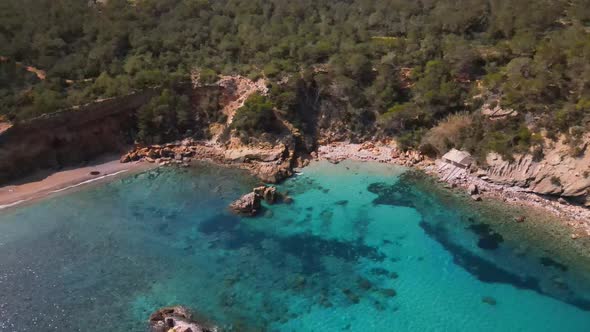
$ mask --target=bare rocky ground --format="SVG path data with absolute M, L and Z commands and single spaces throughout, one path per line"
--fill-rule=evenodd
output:
M 531 192 L 525 188 L 511 185 L 494 183 L 482 172 L 459 169 L 440 160 L 432 160 L 415 151 L 401 152 L 393 142 L 355 144 L 343 142 L 336 142 L 319 147 L 316 158 L 336 163 L 343 160 L 352 160 L 380 162 L 418 168 L 446 183 L 451 187 L 462 188 L 470 193 L 474 199 L 485 197 L 501 200 L 507 203 L 543 209 L 551 213 L 571 229 L 571 239 L 590 236 L 590 209 L 577 205 L 572 205 L 561 199 L 547 198 Z
M 0 133 L 4 132 L 12 126 L 9 122 L 5 121 L 2 121 L 2 118 L 0 118 Z
M 130 152 L 121 157 L 121 162 L 126 163 L 136 161 L 144 161 L 162 166 L 175 165 L 183 167 L 189 167 L 191 162 L 199 160 L 205 160 L 220 165 L 227 165 L 247 170 L 255 176 L 268 183 L 277 183 L 292 175 L 293 164 L 298 162 L 295 158 L 294 151 L 284 144 L 249 146 L 228 146 L 208 141 L 197 141 L 189 139 L 185 140 L 162 145 L 142 146 L 137 146 Z

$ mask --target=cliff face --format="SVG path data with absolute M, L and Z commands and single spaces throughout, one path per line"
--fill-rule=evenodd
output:
M 155 94 L 157 90 L 147 90 L 142 92 L 119 98 L 101 101 L 82 106 L 75 110 L 63 111 L 15 125 L 0 134 L 0 184 L 29 174 L 39 169 L 54 168 L 59 168 L 88 161 L 102 154 L 121 151 L 130 141 L 129 131 L 135 123 L 135 111 L 147 102 Z
M 159 87 L 121 97 L 98 101 L 69 110 L 53 113 L 5 128 L 0 131 L 0 185 L 22 177 L 42 169 L 57 169 L 86 162 L 106 153 L 125 153 L 133 142 L 134 135 L 137 131 L 137 110 L 162 92 Z M 231 120 L 230 114 L 223 113 L 239 107 L 248 94 L 265 87 L 259 84 L 252 87 L 247 86 L 244 78 L 225 77 L 218 85 L 196 86 L 188 83 L 179 84 L 173 88 L 179 93 L 189 97 L 196 123 L 193 134 L 197 138 L 209 139 L 214 133 L 212 128 L 225 122 L 229 124 Z
M 267 93 L 264 81 L 254 82 L 242 77 L 223 77 L 218 85 L 200 86 L 185 84 L 177 87 L 178 91 L 190 97 L 197 125 L 193 134 L 197 137 L 208 139 L 224 147 L 228 160 L 241 159 L 252 159 L 251 155 L 262 155 L 267 151 L 287 151 L 284 158 L 287 168 L 300 163 L 299 156 L 313 151 L 320 145 L 336 141 L 360 141 L 375 140 L 374 133 L 368 125 L 373 120 L 362 114 L 352 117 L 345 110 L 349 105 L 349 101 L 336 91 L 319 91 L 313 86 L 304 87 L 298 94 L 302 126 L 298 130 L 277 111 L 276 116 L 282 130 L 268 140 L 258 139 L 249 146 L 230 134 L 230 124 L 236 109 L 240 107 L 248 96 L 255 92 Z M 15 125 L 0 133 L 0 184 L 25 176 L 39 169 L 58 168 L 77 164 L 91 160 L 104 153 L 124 153 L 132 142 L 133 133 L 136 129 L 136 111 L 154 96 L 160 93 L 160 89 L 149 89 L 142 92 L 118 98 L 105 100 L 82 106 L 75 110 L 64 111 Z M 569 147 L 563 141 L 549 144 L 544 152 L 545 156 L 542 161 L 534 161 L 531 155 L 516 155 L 514 161 L 506 161 L 496 154 L 488 155 L 486 168 L 479 171 L 480 176 L 493 183 L 521 187 L 534 193 L 567 197 L 590 206 L 590 151 L 587 147 L 590 143 L 590 134 L 583 137 L 583 153 L 577 157 L 570 156 Z
M 547 147 L 544 152 L 545 156 L 541 161 L 534 161 L 531 155 L 522 155 L 516 156 L 513 162 L 506 161 L 496 154 L 489 154 L 487 158 L 488 166 L 482 174 L 488 177 L 490 181 L 501 184 L 512 185 L 525 188 L 534 193 L 546 195 L 557 195 L 570 198 L 590 206 L 590 152 L 587 147 L 590 143 L 590 135 L 586 135 L 582 140 L 583 153 L 579 156 L 573 157 L 568 146 L 562 140 Z

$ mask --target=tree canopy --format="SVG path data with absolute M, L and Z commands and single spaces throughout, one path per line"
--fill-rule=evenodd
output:
M 375 113 L 376 117 L 363 116 L 364 122 L 373 119 L 389 133 L 411 138 L 409 144 L 418 145 L 423 132 L 451 114 L 459 112 L 474 112 L 479 105 L 473 97 L 484 93 L 497 96 L 502 107 L 516 109 L 520 115 L 497 127 L 483 121 L 478 135 L 516 147 L 520 128 L 525 125 L 533 131 L 570 132 L 571 126 L 587 130 L 590 117 L 590 5 L 587 0 L 301 0 L 110 0 L 101 2 L 72 0 L 3 0 L 0 5 L 0 114 L 16 121 L 99 98 L 126 94 L 133 90 L 187 79 L 193 69 L 199 68 L 208 84 L 214 81 L 217 73 L 245 75 L 249 77 L 265 76 L 274 83 L 285 77 L 300 77 L 302 72 L 323 67 L 312 77 L 318 87 L 334 86 L 348 97 L 351 122 L 359 123 L 359 114 Z M 46 80 L 37 79 L 23 69 L 27 64 L 47 71 Z M 277 104 L 292 102 L 297 90 L 281 91 Z M 536 119 L 533 127 L 525 118 L 527 114 Z

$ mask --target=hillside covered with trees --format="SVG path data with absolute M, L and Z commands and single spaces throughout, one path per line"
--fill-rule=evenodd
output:
M 342 121 L 359 133 L 395 137 L 406 147 L 419 147 L 429 153 L 440 153 L 453 146 L 467 149 L 480 156 L 491 150 L 508 156 L 515 151 L 535 151 L 545 138 L 553 139 L 565 133 L 572 143 L 572 153 L 576 153 L 576 142 L 590 127 L 590 0 L 380 0 L 115 0 L 101 1 L 61 0 L 3 0 L 0 4 L 0 117 L 16 122 L 100 98 L 115 97 L 151 86 L 164 86 L 189 79 L 191 72 L 200 70 L 202 81 L 214 82 L 218 74 L 240 74 L 252 78 L 267 77 L 271 90 L 268 99 L 253 100 L 248 106 L 248 112 L 276 107 L 294 124 L 305 128 L 306 108 L 300 105 L 301 90 L 313 88 L 320 95 L 335 94 L 346 99 L 346 107 L 341 112 Z M 140 134 L 158 127 L 148 117 L 171 108 L 178 108 L 175 122 L 186 126 L 191 122 L 186 116 L 187 100 L 166 94 L 148 105 L 140 118 Z M 264 112 L 261 116 L 238 118 L 238 125 L 251 134 L 257 134 L 257 118 L 265 127 L 268 119 Z M 480 111 L 486 108 L 512 109 L 510 115 L 494 121 Z M 43 80 L 23 69 L 23 64 L 43 69 L 48 76 Z

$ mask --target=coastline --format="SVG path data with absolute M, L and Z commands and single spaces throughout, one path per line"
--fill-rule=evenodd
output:
M 279 157 L 283 152 L 284 146 L 276 148 L 229 149 L 223 146 L 206 142 L 185 142 L 169 144 L 172 149 L 182 151 L 192 151 L 191 157 L 178 160 L 169 157 L 161 161 L 143 157 L 136 161 L 121 162 L 118 155 L 112 155 L 96 160 L 89 165 L 53 172 L 43 172 L 0 188 L 0 211 L 29 202 L 66 192 L 94 183 L 112 180 L 120 176 L 126 175 L 130 172 L 139 172 L 156 167 L 177 164 L 185 167 L 193 161 L 208 161 L 220 166 L 234 167 L 244 169 L 266 182 L 277 182 L 292 175 L 284 170 L 286 162 Z M 477 174 L 466 171 L 451 178 L 436 161 L 427 158 L 415 151 L 400 152 L 394 142 L 368 142 L 362 143 L 334 142 L 321 145 L 311 155 L 311 159 L 322 160 L 337 163 L 344 160 L 385 163 L 418 169 L 435 178 L 450 190 L 457 189 L 467 194 L 470 186 L 477 185 L 478 195 L 486 199 L 492 199 L 511 206 L 531 208 L 543 212 L 547 212 L 569 230 L 571 240 L 590 237 L 590 209 L 561 202 L 530 193 L 523 188 L 494 184 L 481 179 Z M 256 160 L 249 160 L 253 155 L 257 156 Z M 282 175 L 276 177 L 277 168 Z M 307 163 L 303 162 L 299 164 L 304 167 Z M 299 171 L 302 166 L 294 168 Z M 265 181 L 269 179 L 278 181 Z
M 477 185 L 479 196 L 488 199 L 493 199 L 514 206 L 530 208 L 549 213 L 557 220 L 570 230 L 572 241 L 581 238 L 590 237 L 590 209 L 553 200 L 528 192 L 523 188 L 496 184 L 488 182 L 477 176 L 477 174 L 466 171 L 456 176 L 450 177 L 437 161 L 427 159 L 415 151 L 401 152 L 397 149 L 395 143 L 365 143 L 359 144 L 343 142 L 335 142 L 318 147 L 317 157 L 320 160 L 325 160 L 335 163 L 345 160 L 353 160 L 386 163 L 415 168 L 420 170 L 446 184 L 448 189 L 458 189 L 468 194 L 469 186 Z
M 124 164 L 119 162 L 119 156 L 112 155 L 100 158 L 84 166 L 72 167 L 63 170 L 55 171 L 41 171 L 31 176 L 24 178 L 19 181 L 0 187 L 0 212 L 6 209 L 64 193 L 93 184 L 109 181 L 128 174 L 140 172 L 155 167 L 148 163 L 128 163 Z

